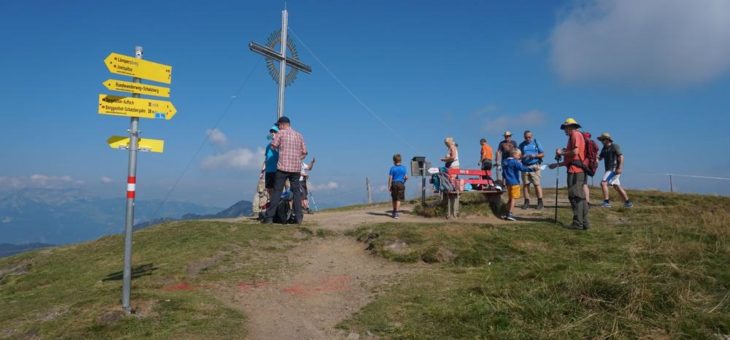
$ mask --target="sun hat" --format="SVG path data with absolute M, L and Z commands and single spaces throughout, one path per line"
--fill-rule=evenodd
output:
M 581 128 L 581 125 L 573 118 L 567 118 L 560 128 L 563 130 L 567 127 L 570 126 L 572 126 L 576 128 Z
M 277 132 L 278 134 L 279 130 L 279 129 L 277 125 L 275 124 L 270 128 L 269 132 Z
M 613 142 L 611 135 L 607 132 L 603 132 L 597 139 L 601 141 L 605 140 L 609 140 L 609 141 Z

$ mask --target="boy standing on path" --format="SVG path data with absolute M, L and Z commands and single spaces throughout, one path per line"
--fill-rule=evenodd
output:
M 605 168 L 605 172 L 601 182 L 601 186 L 604 198 L 602 207 L 611 208 L 608 185 L 610 185 L 614 187 L 624 201 L 624 207 L 629 208 L 633 207 L 633 205 L 627 194 L 620 184 L 620 176 L 623 171 L 624 157 L 618 144 L 613 143 L 612 138 L 608 132 L 604 132 L 597 139 L 602 142 L 603 146 L 599 155 L 599 160 L 604 160 Z
M 529 185 L 533 183 L 538 201 L 536 209 L 543 209 L 543 191 L 541 185 L 541 173 L 540 166 L 544 155 L 544 151 L 533 135 L 531 131 L 527 130 L 524 133 L 524 141 L 518 146 L 523 155 L 522 160 L 522 164 L 526 166 L 534 169 L 534 172 L 522 174 L 524 201 L 522 209 L 528 209 L 530 197 L 529 194 Z
M 407 179 L 406 168 L 401 164 L 402 160 L 400 154 L 395 154 L 393 157 L 394 166 L 390 168 L 388 180 L 388 187 L 391 194 L 393 211 L 391 216 L 395 219 L 399 219 L 399 215 L 398 211 L 400 207 L 400 202 L 405 199 L 405 183 Z
M 520 181 L 520 172 L 533 172 L 533 169 L 525 166 L 519 161 L 521 157 L 521 152 L 518 148 L 514 148 L 511 152 L 511 156 L 502 162 L 502 166 L 503 176 L 509 196 L 508 203 L 508 210 L 506 214 L 503 218 L 510 221 L 514 221 L 516 220 L 512 213 L 516 200 L 520 198 L 520 192 L 521 188 Z

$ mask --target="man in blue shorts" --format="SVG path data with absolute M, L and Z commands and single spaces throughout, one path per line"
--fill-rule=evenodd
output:
M 604 160 L 605 168 L 605 172 L 601 182 L 601 186 L 604 198 L 602 205 L 602 207 L 609 208 L 611 207 L 609 196 L 608 184 L 614 187 L 624 201 L 624 208 L 631 208 L 633 205 L 627 194 L 620 184 L 620 176 L 623 172 L 624 158 L 619 145 L 614 143 L 613 142 L 612 138 L 608 132 L 604 132 L 597 139 L 602 142 L 603 146 L 599 155 L 599 160 Z

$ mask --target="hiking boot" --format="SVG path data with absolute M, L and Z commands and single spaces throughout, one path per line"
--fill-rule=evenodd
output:
M 398 215 L 396 211 L 393 211 L 391 215 L 392 218 L 397 219 L 398 219 Z
M 631 200 L 626 200 L 624 204 L 624 208 L 632 208 L 633 206 L 633 204 Z
M 522 205 L 521 209 L 528 209 L 529 207 L 529 200 L 525 200 L 523 205 Z
M 584 226 L 582 224 L 575 222 L 574 222 L 570 225 L 566 227 L 569 229 L 580 230 L 584 230 Z
M 536 209 L 538 210 L 542 210 L 544 208 L 543 201 L 542 199 L 538 199 L 538 201 Z
M 508 213 L 504 218 L 505 220 L 512 221 L 516 221 L 516 219 L 512 213 Z
M 604 200 L 602 204 L 601 203 L 601 207 L 606 208 L 610 208 L 612 207 L 609 200 Z

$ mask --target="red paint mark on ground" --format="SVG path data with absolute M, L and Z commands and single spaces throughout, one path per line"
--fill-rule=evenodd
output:
M 345 275 L 339 275 L 335 276 L 326 277 L 318 281 L 311 284 L 306 284 L 298 283 L 282 289 L 283 292 L 295 295 L 307 295 L 322 292 L 333 292 L 347 290 L 352 277 Z
M 243 282 L 239 283 L 238 286 L 240 292 L 244 292 L 251 289 L 256 288 L 260 288 L 265 287 L 269 285 L 269 282 L 264 281 L 262 282 L 252 282 L 254 283 Z
M 171 284 L 164 287 L 162 289 L 166 291 L 187 291 L 192 290 L 195 288 L 194 287 L 184 282 L 180 282 L 182 283 Z

